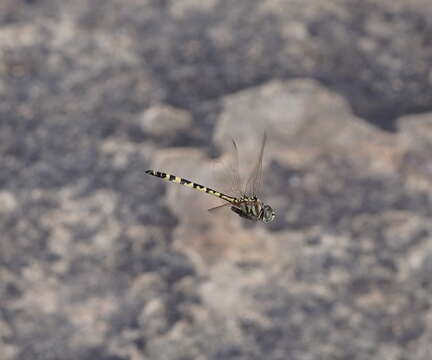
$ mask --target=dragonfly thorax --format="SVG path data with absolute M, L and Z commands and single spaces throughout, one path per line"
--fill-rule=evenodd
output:
M 263 204 L 256 196 L 250 197 L 243 195 L 237 202 L 236 206 L 232 206 L 231 210 L 238 214 L 240 216 L 252 220 L 260 220 L 266 223 L 273 221 L 275 217 L 275 214 L 272 208 L 268 205 Z

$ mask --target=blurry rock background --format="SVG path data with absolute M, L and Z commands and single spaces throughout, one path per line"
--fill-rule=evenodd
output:
M 0 0 L 0 360 L 252 359 L 291 360 L 345 359 L 426 360 L 432 359 L 432 198 L 432 71 L 432 3 L 428 0 L 267 0 Z M 277 219 L 269 225 L 247 223 L 228 210 L 210 214 L 205 210 L 221 203 L 209 196 L 144 175 L 146 168 L 161 169 L 216 187 L 214 171 L 226 159 L 232 136 L 239 142 L 243 174 L 247 174 L 265 129 L 269 138 L 265 159 L 264 199 L 277 210 Z

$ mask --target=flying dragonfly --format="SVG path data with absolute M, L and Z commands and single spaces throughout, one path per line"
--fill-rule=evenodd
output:
M 180 184 L 209 194 L 219 198 L 227 202 L 222 205 L 209 209 L 211 212 L 220 208 L 231 206 L 231 210 L 242 217 L 254 221 L 262 221 L 267 224 L 275 219 L 275 211 L 268 205 L 263 203 L 258 197 L 262 187 L 262 161 L 267 138 L 264 134 L 258 158 L 254 167 L 246 183 L 245 189 L 243 187 L 239 171 L 239 161 L 237 144 L 232 139 L 234 162 L 231 167 L 233 187 L 238 196 L 233 196 L 222 193 L 184 178 L 158 171 L 150 170 L 145 171 L 147 174 L 172 182 Z

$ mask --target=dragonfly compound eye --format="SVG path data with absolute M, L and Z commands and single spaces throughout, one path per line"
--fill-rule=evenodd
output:
M 273 221 L 275 217 L 275 213 L 273 209 L 268 205 L 264 205 L 262 211 L 262 221 L 266 223 L 272 222 Z

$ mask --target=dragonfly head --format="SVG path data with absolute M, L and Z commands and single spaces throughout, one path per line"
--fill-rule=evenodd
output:
M 268 205 L 263 205 L 261 213 L 259 217 L 264 223 L 268 223 L 273 221 L 275 217 L 275 213 L 273 209 Z

